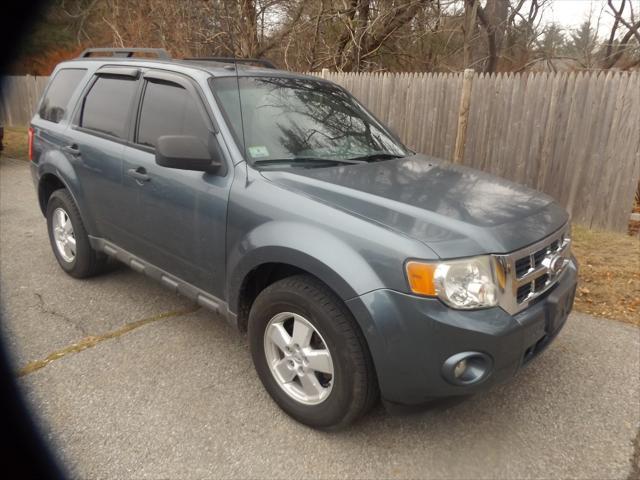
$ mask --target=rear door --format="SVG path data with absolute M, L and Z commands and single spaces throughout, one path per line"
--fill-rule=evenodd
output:
M 213 124 L 199 87 L 190 79 L 179 74 L 159 71 L 149 71 L 144 74 L 144 82 L 133 145 L 124 148 L 124 183 L 127 199 L 137 195 L 137 201 L 127 230 L 136 236 L 136 245 L 132 253 L 194 285 L 219 297 L 223 297 L 225 254 L 225 236 L 227 204 L 233 169 L 223 168 L 216 174 L 168 168 L 157 165 L 155 161 L 155 146 L 158 137 L 165 135 L 190 135 L 199 137 L 208 145 L 210 141 L 223 141 Z
M 67 150 L 68 155 L 76 156 L 77 172 L 84 191 L 84 200 L 93 215 L 97 230 L 96 235 L 111 241 L 125 248 L 131 245 L 131 238 L 126 228 L 125 218 L 134 199 L 127 197 L 122 178 L 122 152 L 131 135 L 131 124 L 139 88 L 139 70 L 134 68 L 106 67 L 98 71 L 85 93 L 74 118 L 74 126 L 71 132 L 72 141 Z

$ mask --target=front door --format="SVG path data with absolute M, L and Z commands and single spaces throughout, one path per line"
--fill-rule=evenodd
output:
M 215 141 L 212 125 L 201 98 L 191 81 L 177 74 L 147 72 L 144 79 L 145 83 L 136 127 L 134 145 L 125 147 L 123 154 L 123 174 L 125 190 L 137 193 L 137 202 L 128 227 L 136 242 L 132 253 L 162 269 L 218 297 L 223 297 L 225 254 L 226 211 L 233 170 L 227 169 L 226 175 L 222 175 L 162 167 L 155 163 L 155 147 L 158 137 L 165 135 L 190 135 L 200 137 L 206 142 Z

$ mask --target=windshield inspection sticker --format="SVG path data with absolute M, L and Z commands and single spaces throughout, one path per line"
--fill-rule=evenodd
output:
M 253 158 L 268 157 L 269 155 L 268 149 L 264 146 L 252 146 L 247 148 L 250 154 Z

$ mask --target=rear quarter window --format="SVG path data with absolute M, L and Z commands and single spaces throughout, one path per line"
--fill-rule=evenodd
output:
M 51 82 L 41 103 L 38 113 L 41 118 L 50 122 L 59 123 L 62 119 L 68 107 L 69 101 L 73 93 L 86 73 L 86 69 L 61 69 L 56 73 Z
M 137 80 L 124 77 L 99 76 L 84 99 L 80 119 L 79 126 L 88 129 L 120 138 L 127 138 L 128 121 L 132 103 L 135 99 L 137 88 Z

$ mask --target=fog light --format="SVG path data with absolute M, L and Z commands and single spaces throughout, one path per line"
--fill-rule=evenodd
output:
M 467 361 L 468 360 L 464 359 L 458 362 L 457 362 L 454 368 L 453 373 L 455 378 L 458 379 L 462 377 L 465 372 L 467 368 Z
M 489 355 L 479 352 L 462 352 L 449 357 L 444 363 L 442 367 L 442 373 L 446 380 L 455 385 L 462 385 L 466 386 L 479 383 L 483 381 L 490 375 L 493 365 L 493 360 Z

